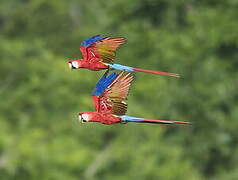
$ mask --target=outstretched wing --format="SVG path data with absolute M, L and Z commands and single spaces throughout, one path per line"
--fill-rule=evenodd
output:
M 110 76 L 105 75 L 100 79 L 93 93 L 95 106 L 97 112 L 104 113 L 109 113 L 117 115 L 125 115 L 125 114 L 127 110 L 127 104 L 125 101 L 127 97 L 129 89 L 130 86 L 133 79 L 133 76 L 129 73 L 125 73 L 121 72 L 120 74 L 113 73 L 109 75 Z
M 117 48 L 119 48 L 119 46 L 125 43 L 125 39 L 121 37 L 115 37 L 117 38 L 109 37 L 103 37 L 99 35 L 97 35 L 85 40 L 81 43 L 80 49 L 85 59 L 89 60 L 94 57 L 98 58 L 99 60 L 105 63 L 113 63 L 113 61 L 115 58 Z

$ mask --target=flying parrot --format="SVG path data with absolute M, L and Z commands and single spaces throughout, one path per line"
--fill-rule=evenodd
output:
M 126 42 L 124 38 L 120 37 L 104 37 L 100 35 L 96 35 L 83 41 L 80 46 L 80 50 L 83 56 L 83 59 L 75 59 L 68 61 L 70 69 L 74 69 L 85 68 L 90 70 L 97 71 L 105 69 L 109 69 L 109 68 L 121 71 L 134 72 L 134 71 L 161 75 L 164 76 L 168 76 L 179 77 L 179 74 L 172 73 L 147 70 L 116 64 L 114 62 L 116 51 L 120 46 Z
M 130 73 L 126 73 L 122 72 L 118 74 L 116 73 L 112 73 L 108 76 L 108 70 L 100 79 L 96 85 L 95 89 L 92 93 L 92 98 L 95 108 L 95 112 L 79 112 L 78 117 L 79 121 L 83 123 L 86 122 L 96 122 L 111 125 L 109 124 L 122 123 L 132 122 L 141 123 L 145 123 L 168 124 L 191 124 L 188 122 L 180 121 L 158 120 L 154 120 L 135 117 L 125 115 L 127 110 L 127 104 L 125 101 L 127 97 L 128 93 L 133 77 Z

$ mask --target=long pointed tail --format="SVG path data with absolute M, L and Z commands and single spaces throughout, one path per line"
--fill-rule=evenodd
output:
M 126 116 L 121 116 L 123 122 L 126 122 L 124 123 L 129 122 L 143 123 L 147 123 L 162 124 L 191 124 L 190 122 L 182 121 L 177 121 L 161 120 L 155 120 L 140 118 L 129 116 L 128 116 L 124 115 Z
M 180 75 L 178 74 L 166 72 L 162 72 L 158 71 L 148 70 L 136 68 L 131 67 L 118 64 L 108 64 L 111 68 L 122 71 L 126 71 L 131 72 L 135 71 L 138 72 L 142 72 L 147 73 L 160 75 L 165 76 L 180 77 Z
M 160 75 L 165 76 L 170 76 L 179 78 L 181 76 L 178 74 L 166 72 L 163 72 L 150 70 L 146 70 L 137 68 L 133 68 L 134 71 L 147 73 Z

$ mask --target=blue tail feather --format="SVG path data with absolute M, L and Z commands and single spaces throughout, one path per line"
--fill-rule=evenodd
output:
M 118 64 L 108 64 L 111 68 L 122 71 L 133 72 L 134 70 L 133 69 L 135 68 L 131 67 Z
M 124 122 L 139 122 L 144 120 L 144 119 L 136 117 L 124 115 L 122 116 L 121 117 Z
M 134 117 L 125 115 L 123 115 L 122 117 L 121 115 L 122 122 L 126 123 L 129 122 L 145 123 L 149 123 L 160 124 L 178 124 L 176 123 L 183 124 L 188 124 L 187 122 L 177 121 L 160 120 L 153 120 L 141 118 Z

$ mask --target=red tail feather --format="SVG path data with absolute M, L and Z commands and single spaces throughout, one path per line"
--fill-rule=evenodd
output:
M 145 122 L 155 123 L 170 124 L 192 124 L 190 122 L 182 121 L 176 121 L 162 120 L 149 120 L 145 119 Z
M 139 119 L 130 119 L 129 122 L 130 122 L 134 121 L 132 122 L 145 123 L 151 123 L 166 124 L 191 124 L 190 122 L 182 121 L 176 121 L 162 120 L 155 120 L 147 119 L 143 119 L 137 118 Z
M 167 76 L 178 77 L 179 79 L 180 75 L 178 74 L 166 72 L 163 72 L 150 70 L 146 70 L 137 68 L 133 68 L 134 71 L 148 73 L 152 74 L 156 74 L 164 76 Z

